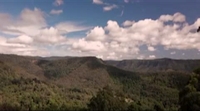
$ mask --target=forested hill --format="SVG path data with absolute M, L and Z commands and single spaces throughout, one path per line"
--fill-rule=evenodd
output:
M 131 60 L 113 61 L 106 61 L 106 63 L 117 67 L 123 69 L 136 72 L 151 72 L 168 71 L 176 71 L 191 72 L 195 69 L 199 67 L 200 67 L 200 60 L 181 60 L 165 58 L 161 58 L 163 59 L 147 60 Z
M 82 110 L 92 109 L 93 110 L 98 109 L 98 105 L 103 105 L 102 107 L 112 110 L 143 111 L 153 111 L 158 108 L 165 109 L 166 111 L 177 110 L 179 106 L 178 102 L 179 100 L 179 92 L 189 81 L 191 73 L 188 72 L 199 65 L 199 61 L 188 60 L 143 60 L 144 64 L 150 64 L 142 67 L 136 67 L 138 72 L 134 72 L 135 70 L 128 71 L 128 70 L 117 68 L 123 66 L 123 65 L 115 67 L 115 63 L 111 65 L 112 61 L 104 61 L 95 57 L 46 57 L 48 58 L 40 57 L 35 57 L 11 55 L 0 54 L 0 106 L 0 110 L 11 110 L 15 109 L 24 110 Z M 165 66 L 165 64 L 170 64 L 179 71 L 168 70 Z M 161 72 L 144 72 L 143 70 L 149 71 L 146 69 L 156 69 Z M 163 64 L 158 66 L 166 70 L 157 69 L 158 65 L 151 65 L 153 61 L 154 64 Z M 102 96 L 102 93 L 106 93 L 106 97 Z M 128 66 L 130 64 L 124 64 L 124 66 Z M 187 66 L 187 70 L 183 69 Z M 96 108 L 94 104 L 98 104 Z M 110 88 L 106 88 L 104 87 L 112 87 Z M 103 91 L 108 89 L 108 91 Z M 135 67 L 130 65 L 131 67 Z

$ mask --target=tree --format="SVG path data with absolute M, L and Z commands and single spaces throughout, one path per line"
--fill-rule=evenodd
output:
M 154 105 L 154 110 L 157 111 L 164 111 L 164 109 L 163 105 L 157 103 L 157 104 Z
M 88 105 L 88 109 L 91 110 L 107 111 L 125 110 L 126 110 L 126 103 L 124 99 L 124 98 L 116 96 L 113 92 L 109 86 L 104 87 L 102 90 L 100 90 L 98 91 L 96 96 L 95 96 L 90 99 L 90 103 Z
M 196 74 L 191 75 L 191 77 L 188 84 L 186 85 L 182 91 L 180 91 L 179 96 L 179 101 L 180 107 L 179 111 L 200 111 L 200 93 L 199 89 L 200 85 L 199 76 L 200 72 L 200 68 L 197 69 L 196 70 L 195 68 L 194 73 L 196 73 Z
M 200 92 L 193 92 L 191 93 L 190 93 L 183 97 L 183 98 L 180 105 L 181 106 L 180 111 L 200 111 Z
M 197 74 L 200 74 L 200 68 L 196 68 L 193 72 Z
M 136 103 L 133 103 L 129 105 L 128 110 L 129 111 L 141 111 L 142 110 L 141 105 L 140 105 Z

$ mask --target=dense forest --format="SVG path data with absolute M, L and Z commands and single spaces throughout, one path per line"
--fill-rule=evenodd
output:
M 200 70 L 199 61 L 189 60 L 179 61 L 169 60 L 164 68 L 163 61 L 158 60 L 146 61 L 141 62 L 136 71 L 130 69 L 133 67 L 131 65 L 128 70 L 119 66 L 123 65 L 112 65 L 110 61 L 105 61 L 92 57 L 60 57 L 52 58 L 30 57 L 11 55 L 6 55 L 0 54 L 0 110 L 81 110 L 85 111 L 90 110 L 113 111 L 119 110 L 134 111 L 200 111 Z M 132 62 L 127 64 L 123 63 L 125 67 Z M 141 67 L 145 70 L 138 71 Z M 187 67 L 188 68 L 182 71 L 183 67 Z M 172 70 L 172 68 L 176 68 L 178 70 Z M 157 69 L 154 71 L 148 69 Z M 187 62 L 190 65 L 186 65 Z

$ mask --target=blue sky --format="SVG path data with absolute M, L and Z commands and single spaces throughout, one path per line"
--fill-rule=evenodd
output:
M 55 1 L 53 0 L 0 0 L 0 11 L 3 12 L 9 13 L 17 17 L 24 8 L 28 8 L 32 9 L 36 7 L 46 12 L 47 13 L 51 11 L 52 9 L 63 10 L 63 14 L 59 16 L 49 17 L 49 21 L 48 19 L 46 20 L 50 23 L 69 20 L 72 21 L 84 22 L 89 25 L 95 25 L 93 26 L 100 25 L 106 25 L 107 20 L 114 20 L 118 21 L 122 23 L 126 20 L 133 20 L 137 21 L 143 19 L 150 18 L 155 19 L 164 14 L 173 14 L 177 12 L 180 12 L 186 16 L 187 16 L 188 22 L 191 23 L 195 21 L 199 16 L 199 14 L 198 10 L 200 10 L 199 3 L 200 5 L 200 0 L 128 0 L 131 2 L 127 3 L 126 3 L 122 0 L 104 0 L 106 3 L 115 4 L 119 6 L 119 8 L 113 10 L 108 12 L 103 11 L 102 8 L 103 6 L 99 5 L 95 5 L 92 0 L 64 0 L 64 4 L 58 7 L 56 7 L 51 4 Z M 124 13 L 123 16 L 120 16 L 123 10 Z
M 0 53 L 10 53 L 22 55 L 56 56 L 94 56 L 105 59 L 150 59 L 166 57 L 180 59 L 200 59 L 200 35 L 194 31 L 200 26 L 200 15 L 199 11 L 200 0 L 0 0 L 0 49 Z

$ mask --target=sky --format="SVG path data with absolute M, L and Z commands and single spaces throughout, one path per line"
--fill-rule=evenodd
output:
M 0 0 L 0 53 L 7 54 L 13 54 L 29 56 L 40 56 L 44 57 L 51 56 L 94 56 L 106 60 L 140 59 L 172 58 L 175 59 L 200 59 L 200 34 L 196 31 L 200 25 L 200 0 Z

